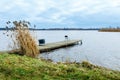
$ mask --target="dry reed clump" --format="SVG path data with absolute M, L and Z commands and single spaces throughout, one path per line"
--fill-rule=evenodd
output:
M 103 28 L 98 31 L 102 32 L 120 32 L 120 28 Z
M 37 47 L 37 45 L 34 38 L 31 36 L 28 26 L 30 25 L 30 23 L 26 21 L 14 21 L 13 24 L 14 27 L 11 28 L 12 33 L 13 32 L 11 37 L 13 41 L 14 45 L 15 47 L 16 45 L 16 49 L 17 47 L 20 51 L 20 54 L 26 55 L 32 57 L 36 57 L 38 55 L 39 51 Z M 12 23 L 10 22 L 6 24 Z

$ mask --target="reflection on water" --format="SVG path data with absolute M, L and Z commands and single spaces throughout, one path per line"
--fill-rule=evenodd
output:
M 41 54 L 40 55 L 39 57 L 42 57 L 47 59 L 51 59 L 55 62 L 59 62 L 70 61 L 75 62 L 73 61 L 80 62 L 85 60 L 89 61 L 94 64 L 106 67 L 113 69 L 115 69 L 120 70 L 120 42 L 119 44 L 120 38 L 120 33 L 118 32 L 107 32 L 89 31 L 36 31 L 37 39 L 45 39 L 46 41 L 46 43 L 61 41 L 65 40 L 64 36 L 67 35 L 68 35 L 70 39 L 82 39 L 83 43 L 82 45 L 76 45 L 71 47 L 58 49 L 54 51 Z M 8 45 L 9 39 L 3 36 L 0 31 L 1 40 L 0 43 L 0 50 L 5 50 L 7 45 Z

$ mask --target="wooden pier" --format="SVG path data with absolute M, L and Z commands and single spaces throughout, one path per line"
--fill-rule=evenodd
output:
M 43 45 L 39 45 L 38 48 L 40 51 L 40 53 L 45 52 L 49 52 L 49 51 L 61 48 L 71 46 L 79 43 L 80 41 L 82 45 L 82 41 L 80 40 L 66 40 L 64 41 L 57 42 L 45 44 Z M 0 52 L 1 53 L 10 53 L 21 54 L 19 52 L 21 51 L 18 49 L 17 50 L 3 51 Z
M 71 46 L 79 43 L 81 40 L 67 40 L 58 42 L 52 43 L 50 43 L 43 45 L 38 46 L 38 47 L 41 53 L 42 52 L 46 52 L 60 48 Z

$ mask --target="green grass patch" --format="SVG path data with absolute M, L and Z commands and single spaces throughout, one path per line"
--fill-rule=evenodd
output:
M 78 63 L 59 63 L 55 64 L 55 63 L 38 59 L 32 58 L 25 56 L 21 56 L 13 54 L 8 54 L 4 53 L 6 54 L 0 54 L 0 79 L 5 80 L 120 80 L 120 72 L 111 70 L 104 68 L 96 66 L 93 65 L 87 62 L 84 62 L 80 64 Z

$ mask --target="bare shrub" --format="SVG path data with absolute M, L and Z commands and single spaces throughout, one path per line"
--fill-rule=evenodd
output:
M 39 51 L 35 40 L 30 33 L 29 29 L 30 23 L 26 21 L 14 21 L 11 23 L 12 22 L 8 21 L 7 24 L 8 25 L 10 26 L 9 30 L 12 32 L 11 37 L 12 40 L 14 44 L 14 50 L 16 48 L 20 50 L 20 54 L 22 54 L 32 57 L 36 57 L 39 53 Z M 11 25 L 12 23 L 12 28 L 11 26 L 10 23 Z M 8 28 L 8 26 L 6 27 Z

